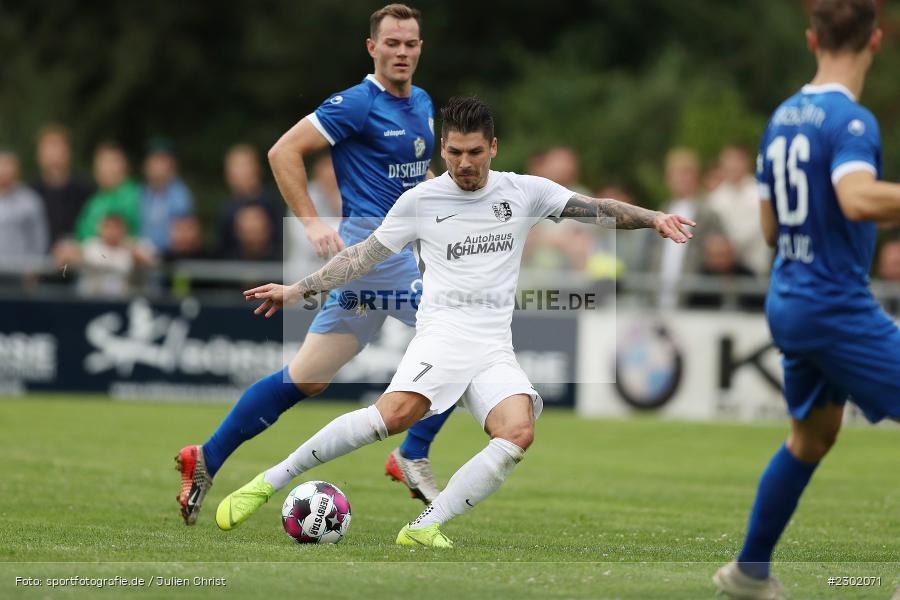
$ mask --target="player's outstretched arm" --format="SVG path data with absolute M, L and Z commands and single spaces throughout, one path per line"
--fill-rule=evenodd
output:
M 364 241 L 346 248 L 333 257 L 318 271 L 290 286 L 271 283 L 244 291 L 245 301 L 260 300 L 264 301 L 253 313 L 262 314 L 268 319 L 284 306 L 296 303 L 301 299 L 322 292 L 326 292 L 344 285 L 368 273 L 378 264 L 396 253 L 381 244 L 373 234 Z
M 613 222 L 616 229 L 629 229 L 654 228 L 663 238 L 669 238 L 678 243 L 683 243 L 694 236 L 684 227 L 697 225 L 692 221 L 683 217 L 646 209 L 609 198 L 594 198 L 575 193 L 560 214 L 560 218 L 571 218 L 579 221 L 603 226 Z
M 873 174 L 867 171 L 854 171 L 840 178 L 835 187 L 839 203 L 843 212 L 848 219 L 856 221 L 895 222 L 900 221 L 900 185 L 877 180 Z

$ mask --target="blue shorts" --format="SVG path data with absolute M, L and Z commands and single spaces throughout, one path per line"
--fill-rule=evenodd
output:
M 342 288 L 331 291 L 324 305 L 310 325 L 308 331 L 312 333 L 351 333 L 358 339 L 360 351 L 379 333 L 386 317 L 394 317 L 410 327 L 415 327 L 417 307 L 421 291 L 421 276 L 414 262 L 406 264 L 371 274 Z M 361 314 L 358 309 L 361 304 L 367 309 Z
M 834 338 L 826 345 L 800 350 L 788 350 L 776 339 L 784 354 L 783 359 L 785 396 L 791 416 L 799 420 L 805 419 L 811 409 L 831 403 L 842 405 L 849 399 L 858 405 L 869 421 L 876 422 L 884 418 L 900 418 L 900 330 L 882 310 L 876 308 L 867 318 L 869 326 L 859 329 L 855 336 L 841 335 Z M 809 328 L 823 330 L 822 324 L 806 323 Z

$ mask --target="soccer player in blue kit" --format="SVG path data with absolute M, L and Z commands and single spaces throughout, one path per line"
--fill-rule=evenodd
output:
M 328 98 L 313 112 L 285 133 L 269 152 L 269 159 L 280 191 L 295 215 L 304 223 L 306 235 L 320 257 L 327 257 L 367 238 L 376 229 L 401 193 L 426 179 L 434 143 L 432 101 L 426 92 L 411 83 L 422 49 L 420 12 L 401 4 L 389 4 L 371 15 L 367 49 L 374 62 L 374 72 L 359 84 Z M 181 472 L 181 488 L 177 498 L 185 524 L 194 525 L 215 473 L 240 444 L 265 430 L 298 401 L 322 393 L 339 369 L 364 348 L 381 327 L 386 316 L 393 316 L 409 326 L 415 326 L 416 309 L 412 302 L 390 302 L 391 310 L 376 310 L 362 316 L 340 306 L 340 290 L 334 290 L 314 320 L 298 353 L 286 367 L 260 380 L 248 388 L 205 444 L 185 446 L 176 457 L 176 468 Z M 428 503 L 438 495 L 427 456 L 429 445 L 450 412 L 427 418 L 412 428 L 402 446 L 391 453 L 386 466 L 387 472 L 407 485 L 413 495 Z M 303 158 L 330 147 L 344 206 L 340 235 L 319 219 L 308 193 Z M 408 249 L 386 261 L 356 285 L 362 290 L 393 290 L 410 297 L 422 277 L 412 251 Z
M 881 181 L 881 147 L 878 123 L 869 111 L 857 103 L 868 68 L 881 43 L 875 0 L 816 0 L 806 40 L 819 65 L 814 79 L 776 109 L 763 135 L 758 164 L 763 232 L 768 242 L 778 249 L 766 304 L 767 319 L 776 345 L 783 352 L 784 392 L 793 425 L 786 443 L 776 452 L 761 477 L 744 544 L 736 560 L 718 570 L 713 579 L 720 591 L 733 598 L 783 598 L 782 586 L 769 572 L 773 550 L 796 508 L 802 493 L 821 460 L 833 445 L 840 430 L 845 402 L 851 398 L 870 421 L 900 417 L 900 329 L 880 308 L 868 288 L 868 276 L 876 242 L 876 224 L 900 221 L 900 185 Z

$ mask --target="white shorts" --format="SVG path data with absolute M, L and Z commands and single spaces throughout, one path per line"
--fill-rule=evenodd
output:
M 534 419 L 540 415 L 543 405 L 542 399 L 518 363 L 511 346 L 477 343 L 447 334 L 416 334 L 410 344 L 392 380 L 385 393 L 397 391 L 412 391 L 425 396 L 431 403 L 430 415 L 444 412 L 453 406 L 460 398 L 483 429 L 488 413 L 505 398 L 518 394 L 526 394 L 532 398 Z

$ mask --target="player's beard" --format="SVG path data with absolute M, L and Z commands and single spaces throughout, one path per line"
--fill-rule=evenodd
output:
M 458 186 L 465 191 L 475 191 L 484 186 L 486 178 L 477 171 L 474 170 L 470 172 L 462 173 L 456 175 L 455 180 Z

